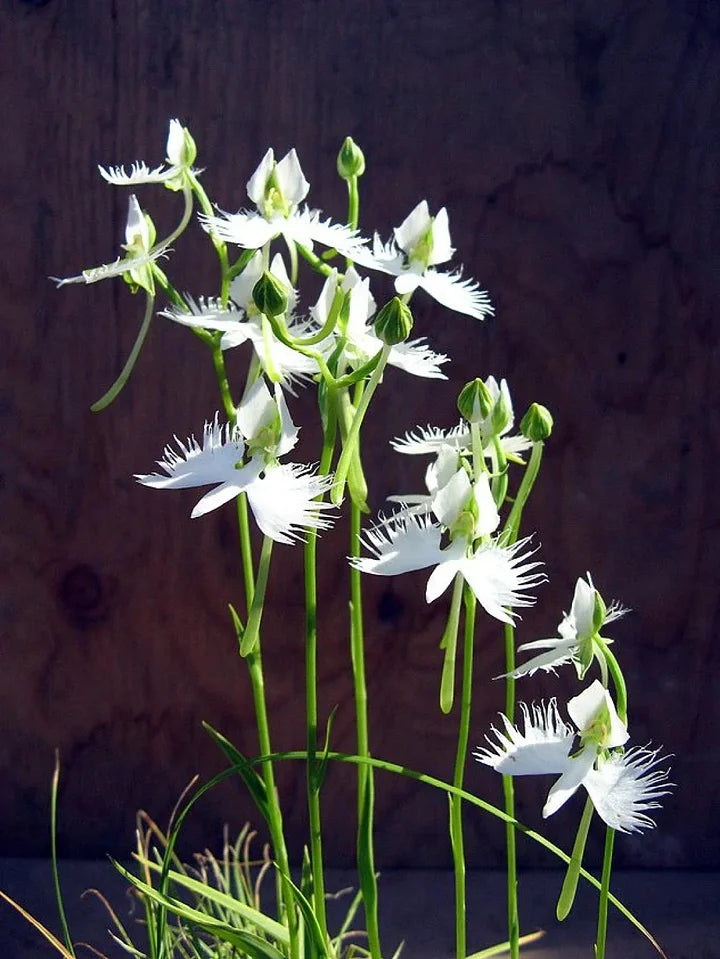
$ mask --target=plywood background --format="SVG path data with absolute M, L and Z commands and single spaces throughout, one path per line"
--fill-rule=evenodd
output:
M 387 234 L 420 198 L 447 207 L 460 262 L 491 291 L 498 317 L 482 325 L 416 298 L 416 329 L 453 358 L 448 381 L 435 389 L 391 371 L 382 390 L 383 413 L 368 430 L 374 508 L 391 492 L 418 487 L 420 464 L 392 455 L 385 441 L 417 423 L 451 424 L 460 385 L 475 375 L 507 376 L 519 410 L 535 399 L 553 409 L 557 423 L 527 524 L 538 533 L 551 582 L 523 621 L 522 640 L 549 634 L 568 604 L 575 578 L 589 568 L 603 591 L 635 609 L 615 633 L 630 687 L 633 739 L 660 742 L 673 752 L 676 789 L 651 836 L 618 842 L 619 862 L 667 866 L 719 866 L 720 724 L 718 685 L 718 352 L 720 13 L 715 2 L 372 0 L 350 4 L 325 0 L 102 0 L 9 1 L 0 12 L 3 135 L 0 156 L 2 521 L 0 619 L 0 853 L 37 855 L 47 850 L 47 794 L 55 745 L 64 759 L 61 842 L 64 855 L 126 854 L 132 843 L 134 810 L 142 805 L 163 820 L 192 774 L 211 775 L 222 763 L 199 726 L 206 718 L 251 754 L 256 749 L 248 684 L 227 622 L 226 603 L 238 599 L 241 584 L 231 508 L 190 523 L 191 494 L 160 495 L 133 484 L 132 473 L 147 471 L 170 435 L 196 431 L 218 405 L 212 370 L 199 343 L 184 330 L 156 321 L 131 383 L 114 406 L 98 417 L 87 409 L 114 379 L 135 337 L 140 309 L 120 281 L 58 291 L 45 279 L 113 258 L 124 227 L 126 196 L 100 182 L 95 164 L 162 160 L 168 117 L 179 116 L 197 138 L 206 186 L 220 207 L 234 211 L 245 203 L 245 182 L 267 147 L 297 147 L 317 206 L 342 218 L 345 189 L 333 172 L 336 150 L 348 132 L 366 149 L 361 226 Z M 456 720 L 437 709 L 443 603 L 425 608 L 422 574 L 366 583 L 369 689 L 375 754 L 450 776 Z M 301 745 L 302 680 L 300 551 L 278 549 L 264 636 L 274 740 L 279 749 Z M 383 866 L 448 864 L 445 800 L 414 784 L 378 779 L 378 839 Z M 335 745 L 352 749 L 343 530 L 340 526 L 320 547 L 322 717 L 338 704 Z M 336 865 L 352 861 L 352 775 L 332 769 L 325 794 L 326 850 Z M 237 826 L 253 813 L 239 787 L 211 795 L 188 826 L 187 847 L 215 845 L 226 820 Z M 473 735 L 478 742 L 501 703 L 501 689 L 485 678 L 501 671 L 501 635 L 493 623 L 483 625 Z M 212 294 L 215 268 L 196 229 L 170 265 L 179 288 Z M 477 867 L 500 864 L 503 837 L 495 822 L 468 814 L 468 852 Z M 278 778 L 295 851 L 305 836 L 303 769 L 286 766 Z M 529 783 L 520 790 L 520 815 L 537 825 L 545 783 Z M 551 822 L 551 834 L 569 845 L 579 814 L 577 800 Z M 467 783 L 492 800 L 501 794 L 494 775 L 471 764 Z M 173 222 L 176 197 L 142 194 L 162 225 Z M 528 685 L 530 698 L 572 689 L 571 675 Z M 313 419 L 308 394 L 293 407 L 297 419 Z M 520 844 L 525 862 L 545 863 L 536 850 Z

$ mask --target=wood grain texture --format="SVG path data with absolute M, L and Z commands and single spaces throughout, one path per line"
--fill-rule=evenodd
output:
M 126 196 L 100 182 L 95 166 L 163 157 L 168 117 L 177 116 L 194 132 L 210 196 L 225 210 L 245 204 L 245 182 L 267 147 L 297 148 L 317 206 L 342 218 L 345 189 L 335 176 L 334 154 L 348 132 L 364 147 L 369 163 L 362 185 L 362 226 L 386 235 L 420 198 L 448 209 L 459 262 L 492 293 L 498 317 L 481 325 L 416 296 L 416 331 L 453 358 L 448 381 L 433 390 L 390 372 L 366 440 L 376 510 L 390 492 L 419 488 L 422 467 L 392 454 L 385 441 L 417 423 L 451 424 L 460 385 L 475 375 L 507 376 L 519 411 L 536 399 L 552 409 L 557 422 L 527 523 L 537 531 L 550 579 L 519 633 L 525 641 L 553 630 L 580 574 L 590 568 L 601 590 L 635 609 L 615 633 L 630 685 L 633 739 L 666 743 L 678 788 L 651 836 L 618 842 L 618 860 L 629 865 L 720 866 L 716 812 L 720 796 L 718 653 L 718 363 L 720 14 L 712 2 L 526 2 L 269 0 L 50 0 L 43 4 L 10 0 L 0 14 L 4 138 L 0 155 L 0 308 L 4 333 L 0 412 L 3 441 L 0 633 L 0 847 L 4 854 L 35 854 L 46 849 L 48 787 L 55 745 L 63 756 L 62 848 L 73 855 L 125 854 L 132 842 L 134 810 L 143 805 L 163 820 L 189 777 L 221 768 L 199 722 L 207 719 L 249 753 L 256 751 L 249 687 L 226 620 L 226 603 L 238 599 L 240 581 L 232 509 L 189 522 L 192 494 L 159 495 L 135 485 L 131 474 L 149 470 L 169 437 L 197 431 L 219 405 L 211 367 L 199 343 L 188 332 L 157 319 L 129 386 L 108 412 L 96 417 L 87 408 L 111 384 L 134 340 L 141 308 L 121 282 L 58 291 L 45 279 L 113 258 L 124 226 Z M 444 776 L 450 774 L 455 726 L 437 707 L 443 603 L 425 607 L 421 573 L 365 586 L 374 753 Z M 296 549 L 277 549 L 264 644 L 277 748 L 298 747 L 303 702 L 301 557 Z M 448 865 L 445 800 L 406 782 L 378 779 L 378 841 L 382 865 Z M 344 563 L 346 529 L 341 525 L 321 543 L 321 715 L 337 704 L 336 745 L 352 749 Z M 326 790 L 327 852 L 336 865 L 352 861 L 352 774 L 333 768 Z M 253 813 L 240 788 L 211 795 L 189 825 L 188 846 L 214 844 L 226 819 L 238 825 Z M 217 272 L 197 227 L 168 266 L 178 288 L 213 293 Z M 501 863 L 503 836 L 493 821 L 467 814 L 469 862 L 483 868 Z M 278 778 L 295 851 L 305 836 L 303 770 L 287 764 Z M 479 742 L 501 703 L 501 688 L 482 678 L 477 684 L 473 736 Z M 478 677 L 501 672 L 501 635 L 495 624 L 481 625 Z M 520 788 L 520 816 L 536 825 L 546 782 Z M 162 226 L 172 224 L 178 197 L 141 194 Z M 499 801 L 499 783 L 472 763 L 468 785 Z M 528 684 L 531 698 L 572 690 L 572 676 Z M 547 828 L 555 839 L 574 828 L 579 810 L 571 804 Z M 292 409 L 301 423 L 314 416 L 308 393 Z M 523 844 L 525 862 L 546 862 Z M 230 364 L 239 378 L 246 357 Z

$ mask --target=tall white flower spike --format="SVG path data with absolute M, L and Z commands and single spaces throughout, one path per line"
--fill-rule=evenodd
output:
M 412 292 L 419 287 L 440 303 L 450 309 L 481 320 L 494 312 L 487 293 L 481 289 L 475 280 L 461 280 L 461 272 L 439 272 L 434 267 L 449 260 L 454 252 L 450 239 L 447 210 L 443 207 L 434 218 L 430 215 L 427 200 L 422 200 L 399 226 L 394 229 L 394 239 L 385 244 L 375 235 L 372 254 L 360 251 L 355 261 L 366 267 L 379 270 L 395 277 L 395 290 L 402 295 Z
M 608 692 L 596 679 L 589 687 L 568 702 L 567 709 L 576 729 L 561 720 L 555 699 L 541 706 L 521 704 L 523 731 L 502 714 L 503 730 L 492 727 L 493 739 L 486 737 L 489 747 L 479 748 L 473 754 L 477 760 L 504 775 L 560 775 L 549 792 L 543 811 L 544 819 L 553 814 L 583 785 L 586 789 L 598 814 L 611 828 L 624 832 L 636 832 L 654 825 L 646 810 L 660 807 L 657 799 L 669 793 L 668 770 L 659 768 L 659 751 L 636 747 L 625 751 L 617 751 L 628 741 L 627 727 L 619 718 Z M 576 734 L 580 739 L 580 750 L 572 752 Z
M 202 445 L 193 436 L 183 443 L 175 436 L 177 450 L 167 445 L 158 464 L 165 473 L 139 474 L 134 477 L 142 484 L 157 489 L 174 489 L 213 486 L 198 502 L 191 513 L 192 519 L 204 515 L 244 492 L 258 525 L 264 534 L 278 542 L 289 544 L 299 540 L 306 529 L 325 529 L 332 525 L 326 511 L 333 508 L 329 503 L 316 502 L 314 498 L 327 492 L 332 484 L 332 476 L 316 476 L 308 466 L 300 464 L 280 464 L 277 459 L 295 447 L 298 431 L 291 419 L 281 390 L 276 384 L 273 397 L 261 379 L 254 384 L 238 408 L 236 424 L 220 426 L 217 413 L 212 423 L 205 423 Z
M 132 186 L 144 184 L 161 183 L 175 188 L 180 184 L 172 182 L 181 180 L 184 173 L 190 169 L 196 154 L 195 145 L 188 131 L 178 119 L 170 119 L 169 128 L 166 146 L 166 163 L 152 169 L 143 161 L 133 162 L 128 173 L 124 166 L 108 167 L 98 167 L 101 176 L 110 184 L 120 186 Z
M 581 678 L 592 661 L 593 653 L 593 638 L 598 635 L 604 626 L 624 616 L 629 610 L 614 601 L 606 609 L 593 584 L 590 573 L 586 573 L 587 581 L 581 577 L 577 580 L 570 612 L 565 614 L 558 626 L 558 637 L 546 638 L 522 644 L 518 648 L 518 652 L 545 650 L 519 666 L 508 675 L 515 678 L 532 675 L 538 670 L 553 671 L 563 664 L 574 663 Z
M 343 310 L 344 321 L 337 325 L 333 334 L 334 342 L 342 337 L 346 362 L 355 369 L 367 362 L 383 348 L 383 342 L 375 333 L 370 319 L 375 311 L 375 302 L 370 291 L 368 278 L 362 279 L 351 266 L 340 283 L 336 272 L 326 279 L 317 302 L 311 311 L 316 324 L 321 328 L 327 321 L 338 287 L 346 294 L 349 300 L 347 311 Z M 416 376 L 435 379 L 447 379 L 440 367 L 450 359 L 445 355 L 431 351 L 424 337 L 392 345 L 388 359 L 388 364 Z
M 60 287 L 68 284 L 81 283 L 91 284 L 109 278 L 126 275 L 137 285 L 152 292 L 153 288 L 152 278 L 147 268 L 158 259 L 167 255 L 168 249 L 160 245 L 154 249 L 155 233 L 150 221 L 141 208 L 136 196 L 132 194 L 129 198 L 125 234 L 126 243 L 121 246 L 128 254 L 123 258 L 119 258 L 112 263 L 84 270 L 81 274 L 66 278 L 50 277 Z
M 312 251 L 314 241 L 335 249 L 344 256 L 352 259 L 363 254 L 366 241 L 361 239 L 358 232 L 345 225 L 331 223 L 329 219 L 323 220 L 320 212 L 298 207 L 309 191 L 309 184 L 303 174 L 295 149 L 290 150 L 280 162 L 275 162 L 273 150 L 269 149 L 246 185 L 248 196 L 255 203 L 256 211 L 241 211 L 235 214 L 222 213 L 218 216 L 200 216 L 204 228 L 226 242 L 234 243 L 245 249 L 259 249 L 273 239 L 283 236 L 288 243 L 298 243 Z
M 444 593 L 457 574 L 462 575 L 487 613 L 503 622 L 512 623 L 517 615 L 513 608 L 532 606 L 536 600 L 526 591 L 545 581 L 545 574 L 536 571 L 543 564 L 528 560 L 536 550 L 529 549 L 530 539 L 523 539 L 510 546 L 502 546 L 496 541 L 483 541 L 476 548 L 471 544 L 479 537 L 486 537 L 497 528 L 499 518 L 485 473 L 472 485 L 463 469 L 456 472 L 433 500 L 432 509 L 438 521 L 403 511 L 361 534 L 361 541 L 374 557 L 351 558 L 351 565 L 363 572 L 379 575 L 397 575 L 405 572 L 434 567 L 426 585 L 426 601 L 430 603 Z M 441 538 L 446 530 L 454 537 L 448 546 L 441 548 Z

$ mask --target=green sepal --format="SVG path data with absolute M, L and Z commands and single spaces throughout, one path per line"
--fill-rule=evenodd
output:
M 329 716 L 326 724 L 323 748 L 319 758 L 316 756 L 311 768 L 310 777 L 310 784 L 313 791 L 319 791 L 323 784 L 327 773 L 328 758 L 330 743 L 330 738 L 333 722 L 338 709 L 337 704 L 332 710 Z
M 241 647 L 244 631 L 244 627 L 236 610 L 233 605 L 229 602 L 228 607 L 236 634 L 239 648 Z

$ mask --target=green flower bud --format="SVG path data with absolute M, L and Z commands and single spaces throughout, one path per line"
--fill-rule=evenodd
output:
M 493 434 L 499 437 L 512 421 L 512 410 L 508 403 L 505 391 L 501 390 L 498 395 L 493 408 L 490 423 Z
M 375 319 L 374 328 L 376 335 L 387 345 L 395 345 L 405 341 L 408 337 L 413 327 L 413 317 L 410 309 L 397 295 L 379 311 Z
M 551 434 L 553 427 L 553 417 L 547 408 L 537 403 L 532 403 L 522 420 L 520 424 L 520 430 L 523 436 L 534 442 L 546 440 Z
M 285 285 L 266 269 L 253 288 L 252 293 L 253 300 L 259 311 L 267 316 L 277 316 L 286 312 L 288 304 L 288 297 Z
M 458 397 L 457 406 L 460 413 L 469 423 L 478 423 L 488 417 L 493 409 L 493 397 L 486 385 L 481 379 L 476 378 L 464 387 Z
M 345 139 L 337 157 L 337 170 L 339 175 L 342 179 L 349 180 L 354 177 L 359 177 L 365 172 L 365 160 L 363 152 L 349 135 Z

